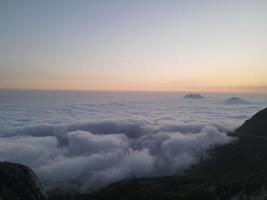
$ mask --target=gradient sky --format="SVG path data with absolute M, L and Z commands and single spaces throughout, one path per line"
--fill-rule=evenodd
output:
M 208 91 L 267 92 L 267 0 L 261 0 L 150 0 L 56 0 L 31 0 L 0 0 L 0 88 L 35 89 L 105 90 L 121 90 Z

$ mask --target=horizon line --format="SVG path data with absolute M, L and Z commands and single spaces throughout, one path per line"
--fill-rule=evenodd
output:
M 163 93 L 176 93 L 174 92 L 181 93 L 232 93 L 249 94 L 254 93 L 263 94 L 267 93 L 267 91 L 235 91 L 231 90 L 227 91 L 227 90 L 222 91 L 218 90 L 219 91 L 211 90 L 210 91 L 204 90 L 121 90 L 117 89 L 113 90 L 104 90 L 98 89 L 100 90 L 86 89 L 54 89 L 34 88 L 0 88 L 0 91 L 29 91 L 52 92 L 130 92 L 154 93 L 152 92 L 158 93 L 156 92 Z

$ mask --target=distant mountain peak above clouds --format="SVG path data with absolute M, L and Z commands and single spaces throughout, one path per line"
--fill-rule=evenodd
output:
M 192 99 L 204 99 L 204 98 L 201 94 L 193 93 L 189 93 L 191 94 L 187 94 L 183 97 L 185 98 Z
M 225 100 L 225 103 L 229 105 L 240 104 L 248 104 L 249 102 L 238 97 L 232 97 L 230 98 Z

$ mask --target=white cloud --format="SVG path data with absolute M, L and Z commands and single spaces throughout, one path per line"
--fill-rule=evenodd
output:
M 45 95 L 40 97 L 45 99 L 41 102 L 39 95 L 36 101 L 29 94 L 27 101 L 22 102 L 19 96 L 13 99 L 14 103 L 6 103 L 0 104 L 0 161 L 4 160 L 26 164 L 35 170 L 40 179 L 46 187 L 70 187 L 90 191 L 114 182 L 135 177 L 145 177 L 169 175 L 182 172 L 206 156 L 207 151 L 217 145 L 222 145 L 233 140 L 224 133 L 240 125 L 257 111 L 264 107 L 267 103 L 255 104 L 245 104 L 234 107 L 225 105 L 223 101 L 226 97 L 204 95 L 208 97 L 199 103 L 183 100 L 183 94 L 169 93 L 155 93 L 147 95 L 140 93 L 63 93 L 56 93 L 56 97 L 50 96 L 49 92 Z
M 163 175 L 169 175 L 181 172 L 205 157 L 207 150 L 217 145 L 221 145 L 230 142 L 231 138 L 214 126 L 194 125 L 181 126 L 167 125 L 153 129 L 142 124 L 127 122 L 128 123 L 110 121 L 77 125 L 64 128 L 60 127 L 46 127 L 42 130 L 43 126 L 39 127 L 40 131 L 35 137 L 32 130 L 38 131 L 37 127 L 28 129 L 30 133 L 24 130 L 22 136 L 5 137 L 0 140 L 0 159 L 27 164 L 35 170 L 47 188 L 58 187 L 79 187 L 79 189 L 88 191 L 97 189 L 113 182 L 134 177 L 143 177 Z M 71 131 L 73 128 L 83 130 Z M 66 141 L 62 146 L 62 140 Z M 56 130 L 66 130 L 66 132 Z

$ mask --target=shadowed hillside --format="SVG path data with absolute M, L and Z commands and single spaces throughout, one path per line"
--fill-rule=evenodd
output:
M 33 171 L 29 168 L 23 165 L 13 163 L 5 162 L 0 162 L 0 199 L 3 200 L 45 200 L 47 199 L 43 192 L 42 191 L 36 176 Z
M 236 130 L 236 133 L 239 134 L 244 135 L 261 136 L 267 137 L 267 108 L 263 110 L 254 115 L 251 119 L 247 120 L 243 125 Z

